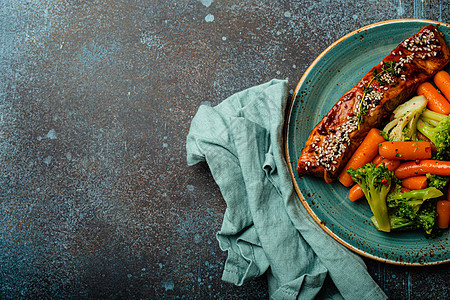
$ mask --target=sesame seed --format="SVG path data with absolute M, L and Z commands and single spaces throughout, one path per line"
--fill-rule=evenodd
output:
M 408 50 L 412 52 L 424 52 L 422 51 L 430 52 L 432 48 L 433 49 L 439 47 L 439 45 L 436 45 L 437 40 L 435 37 L 435 32 L 427 29 L 419 33 L 414 39 L 410 40 L 408 39 L 403 42 L 402 45 L 404 47 Z M 425 55 L 427 56 L 418 56 L 422 59 L 423 59 L 429 55 Z
M 327 171 L 335 171 L 336 169 L 335 165 L 338 164 L 338 159 L 345 151 L 350 142 L 349 134 L 358 128 L 355 115 L 347 116 L 347 121 L 335 132 L 330 134 L 326 140 L 325 139 L 322 145 L 317 147 L 318 151 L 317 155 L 314 156 L 317 162 L 324 167 Z

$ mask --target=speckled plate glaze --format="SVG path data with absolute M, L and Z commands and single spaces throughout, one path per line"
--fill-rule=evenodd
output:
M 398 232 L 384 233 L 376 230 L 370 220 L 372 214 L 366 200 L 353 203 L 347 199 L 348 189 L 336 182 L 328 185 L 323 180 L 307 176 L 299 177 L 296 171 L 297 160 L 312 129 L 344 93 L 357 83 L 373 66 L 379 62 L 402 41 L 415 33 L 423 26 L 430 23 L 439 24 L 440 31 L 444 33 L 448 45 L 450 45 L 450 25 L 428 20 L 406 19 L 382 22 L 367 26 L 348 34 L 331 45 L 315 60 L 302 77 L 294 93 L 286 126 L 286 156 L 295 188 L 300 200 L 314 219 L 329 235 L 348 248 L 361 255 L 384 262 L 402 265 L 430 265 L 450 262 L 449 248 L 449 230 L 442 237 L 434 239 L 426 239 L 421 232 Z M 450 64 L 445 69 L 450 72 Z

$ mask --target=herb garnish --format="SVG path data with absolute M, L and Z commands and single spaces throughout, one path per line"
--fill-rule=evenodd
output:
M 363 105 L 366 99 L 366 96 L 374 90 L 374 87 L 371 86 L 374 81 L 377 81 L 381 86 L 384 82 L 381 75 L 388 74 L 392 76 L 396 75 L 396 61 L 391 61 L 389 62 L 383 62 L 381 71 L 377 73 L 378 72 L 374 69 L 372 73 L 373 77 L 363 88 L 363 95 L 359 105 L 358 115 L 357 117 L 358 123 L 358 127 L 362 123 L 364 116 L 368 113 L 368 109 L 367 105 Z

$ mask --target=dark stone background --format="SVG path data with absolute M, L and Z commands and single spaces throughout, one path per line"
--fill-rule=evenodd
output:
M 450 22 L 449 1 L 288 1 L 182 0 L 172 1 L 74 0 L 62 1 L 0 0 L 0 298 L 156 298 L 266 298 L 268 293 L 265 278 L 256 279 L 239 288 L 220 280 L 226 254 L 221 252 L 215 239 L 226 206 L 206 164 L 188 167 L 186 161 L 185 140 L 192 118 L 201 102 L 215 105 L 236 92 L 274 78 L 288 78 L 292 90 L 308 65 L 332 42 L 359 27 L 383 20 L 416 17 Z M 393 299 L 449 299 L 449 266 L 412 268 L 389 265 L 365 259 L 371 275 Z

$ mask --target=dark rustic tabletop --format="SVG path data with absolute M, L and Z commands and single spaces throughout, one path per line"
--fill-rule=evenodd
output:
M 178 0 L 174 1 L 76 0 L 60 1 L 0 0 L 0 298 L 156 298 L 268 298 L 267 285 L 264 276 L 237 287 L 220 280 L 226 254 L 220 250 L 214 234 L 220 229 L 225 204 L 206 164 L 187 167 L 185 143 L 191 120 L 201 103 L 215 105 L 234 93 L 274 78 L 288 79 L 292 91 L 310 63 L 330 44 L 347 33 L 371 23 L 398 18 L 425 18 L 450 23 L 449 0 L 383 1 L 292 1 Z M 449 265 L 427 267 L 406 267 L 391 265 L 364 258 L 371 276 L 392 299 L 449 299 Z

